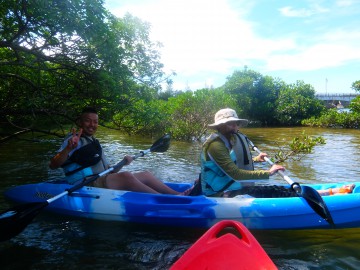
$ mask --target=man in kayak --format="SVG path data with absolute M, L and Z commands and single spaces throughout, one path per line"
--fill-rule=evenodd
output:
M 73 132 L 66 137 L 57 153 L 50 161 L 49 168 L 54 169 L 62 167 L 65 173 L 66 179 L 70 184 L 75 184 L 89 176 L 97 174 L 104 171 L 110 167 L 102 148 L 98 140 L 94 138 L 96 132 L 98 127 L 98 115 L 96 110 L 92 108 L 85 108 L 79 118 L 77 123 L 80 128 L 78 133 L 74 128 Z M 151 193 L 155 193 L 178 195 L 187 195 L 190 191 L 180 193 L 170 188 L 148 171 L 132 173 L 128 171 L 112 173 L 102 176 L 90 184 L 95 187 Z M 128 166 L 132 161 L 132 156 L 125 156 Z
M 252 158 L 246 136 L 238 132 L 239 126 L 247 126 L 248 120 L 243 119 L 239 119 L 236 113 L 233 109 L 227 108 L 218 111 L 215 115 L 215 122 L 209 125 L 209 127 L 218 131 L 210 135 L 206 140 L 203 146 L 201 156 L 201 178 L 202 192 L 207 196 L 221 196 L 232 197 L 236 195 L 239 191 L 244 190 L 246 186 L 252 185 L 250 181 L 241 183 L 241 180 L 262 179 L 268 179 L 270 175 L 274 174 L 279 170 L 285 170 L 283 166 L 278 165 L 274 165 L 268 170 L 254 170 L 254 166 L 253 162 L 263 162 L 267 153 L 262 153 L 257 156 Z
M 248 120 L 244 119 L 239 119 L 235 111 L 229 108 L 225 108 L 218 111 L 215 115 L 215 122 L 208 127 L 216 130 L 216 133 L 211 134 L 206 140 L 203 146 L 201 156 L 201 173 L 200 178 L 202 193 L 207 196 L 224 197 L 233 197 L 237 195 L 246 194 L 256 197 L 284 197 L 297 196 L 295 191 L 281 186 L 255 186 L 253 181 L 245 181 L 243 180 L 265 179 L 279 171 L 286 170 L 283 166 L 275 164 L 268 170 L 254 170 L 254 162 L 263 162 L 267 154 L 262 152 L 257 156 L 252 158 L 247 137 L 238 131 L 239 127 L 247 126 Z M 334 194 L 342 190 L 334 189 L 330 192 Z M 350 189 L 341 189 L 351 192 L 353 188 L 351 185 Z M 320 194 L 327 195 L 326 191 L 321 191 Z

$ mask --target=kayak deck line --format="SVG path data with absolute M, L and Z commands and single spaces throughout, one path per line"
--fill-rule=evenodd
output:
M 69 196 L 74 197 L 88 197 L 96 199 L 100 199 L 100 195 L 84 194 L 78 192 L 74 192 L 70 194 L 69 195 Z
M 242 195 L 231 198 L 207 197 L 203 195 L 195 196 L 184 196 L 142 193 L 85 186 L 78 190 L 51 203 L 43 210 L 76 217 L 111 221 L 130 222 L 181 227 L 194 227 L 209 228 L 216 223 L 224 219 L 239 221 L 249 229 L 272 230 L 281 229 L 329 229 L 333 228 L 321 217 L 314 212 L 303 198 L 299 197 L 273 198 L 255 198 L 250 196 Z M 353 182 L 356 186 L 351 194 L 323 196 L 336 225 L 336 228 L 345 228 L 360 227 L 360 182 Z M 42 202 L 59 194 L 73 186 L 60 182 L 42 182 L 33 184 L 23 185 L 11 188 L 5 192 L 5 197 L 13 202 L 20 203 Z M 335 188 L 348 183 L 329 183 L 308 185 L 315 189 Z M 179 191 L 183 191 L 190 187 L 191 183 L 166 183 L 172 188 Z

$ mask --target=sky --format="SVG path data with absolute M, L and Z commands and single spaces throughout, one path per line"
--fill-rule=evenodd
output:
M 346 93 L 356 93 L 351 88 L 352 83 L 360 79 L 360 0 L 209 0 L 105 0 L 105 7 L 118 17 L 123 17 L 125 13 L 129 13 L 151 24 L 150 37 L 153 42 L 159 42 L 164 45 L 160 50 L 164 71 L 168 73 L 173 71 L 177 74 L 173 79 L 173 90 L 195 90 L 207 87 L 218 87 L 223 85 L 228 77 L 235 71 L 243 70 L 245 66 L 249 69 L 274 78 L 279 78 L 289 84 L 301 80 L 313 86 L 317 94 Z

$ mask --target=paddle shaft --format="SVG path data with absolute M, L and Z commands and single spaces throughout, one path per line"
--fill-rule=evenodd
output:
M 47 200 L 47 204 L 49 204 L 54 201 L 73 192 L 94 181 L 100 177 L 108 173 L 115 171 L 119 171 L 127 162 L 125 158 L 117 164 L 110 168 L 85 180 L 69 189 Z M 165 134 L 165 135 L 156 141 L 149 149 L 141 151 L 137 154 L 133 156 L 132 157 L 133 160 L 137 159 L 138 157 L 142 157 L 148 153 L 151 152 L 166 152 L 170 144 L 170 136 L 169 134 Z
M 334 226 L 335 225 L 331 215 L 324 201 L 318 192 L 314 189 L 308 186 L 300 186 L 300 184 L 291 180 L 286 174 L 278 169 L 277 173 L 281 175 L 283 179 L 289 183 L 291 187 L 299 196 L 303 197 L 311 208 L 320 216 L 327 221 L 330 225 Z M 248 141 L 254 151 L 260 154 L 261 152 L 249 139 Z M 268 157 L 264 157 L 265 161 L 271 165 L 275 165 Z
M 87 179 L 65 191 L 45 201 L 41 202 L 35 202 L 18 205 L 0 213 L 0 241 L 8 240 L 22 232 L 25 228 L 34 218 L 41 210 L 47 206 L 52 202 L 62 197 L 70 194 L 75 191 L 92 182 L 104 175 L 111 172 L 116 172 L 120 170 L 123 166 L 127 164 L 127 160 L 125 158 L 114 166 L 100 173 L 90 177 Z M 170 144 L 170 135 L 166 134 L 155 142 L 148 150 L 141 151 L 136 155 L 132 157 L 133 161 L 139 157 L 141 157 L 150 152 L 166 152 Z
M 283 171 L 279 170 L 276 172 L 286 181 L 291 185 L 296 192 L 301 192 L 301 188 L 299 184 L 293 181 L 292 180 L 289 176 L 286 175 Z M 250 141 L 251 147 L 252 145 L 253 150 L 260 154 L 262 152 L 251 142 Z M 274 163 L 268 157 L 264 157 L 265 161 L 269 163 L 270 165 L 274 165 Z
M 125 158 L 117 164 L 102 172 L 87 179 L 67 190 L 47 200 L 49 204 L 54 201 L 62 197 L 70 194 L 75 191 L 92 182 L 104 175 L 111 172 L 120 170 L 127 162 Z M 161 152 L 166 151 L 169 145 L 170 136 L 169 135 L 165 135 L 152 145 L 152 147 L 146 150 L 141 151 L 137 154 L 133 156 L 132 157 L 133 160 L 138 159 L 136 158 L 142 157 L 150 152 Z
M 111 172 L 120 170 L 126 163 L 127 162 L 125 158 L 124 159 L 112 167 L 98 174 L 91 177 L 92 178 L 87 179 L 67 190 L 47 200 L 48 204 L 62 197 L 72 193 L 73 192 L 94 181 L 100 177 L 107 174 Z M 133 156 L 132 157 L 133 160 L 143 156 L 151 151 L 150 147 L 149 149 L 141 151 L 137 154 Z

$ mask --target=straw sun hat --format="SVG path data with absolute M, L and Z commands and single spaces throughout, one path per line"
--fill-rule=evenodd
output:
M 248 120 L 246 119 L 239 119 L 234 109 L 226 108 L 218 111 L 215 115 L 215 121 L 214 123 L 209 125 L 210 128 L 215 128 L 222 124 L 224 124 L 228 122 L 236 121 L 237 122 L 239 126 L 245 126 L 248 124 Z

